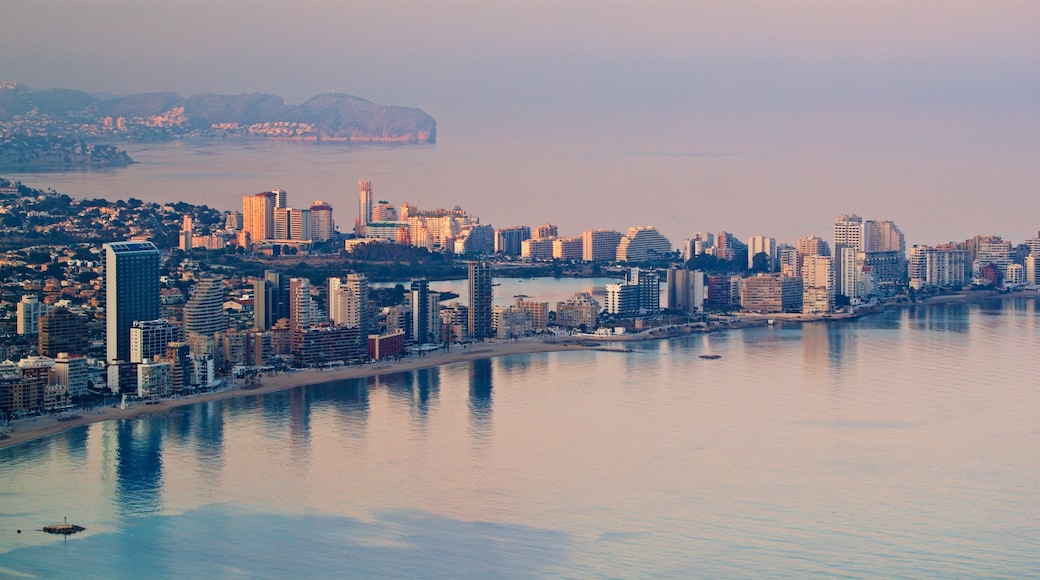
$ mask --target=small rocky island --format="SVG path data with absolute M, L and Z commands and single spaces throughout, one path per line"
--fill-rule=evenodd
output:
M 64 523 L 44 526 L 41 530 L 47 533 L 62 535 L 71 535 L 83 531 L 87 528 L 74 524 L 69 524 L 66 518 Z

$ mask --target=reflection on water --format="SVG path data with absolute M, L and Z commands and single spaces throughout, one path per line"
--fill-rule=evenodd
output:
M 783 324 L 632 346 L 632 352 L 563 352 L 474 361 L 357 380 L 328 382 L 261 396 L 247 395 L 173 410 L 166 415 L 96 424 L 0 451 L 0 576 L 52 577 L 83 569 L 101 576 L 503 576 L 820 577 L 1019 577 L 1035 575 L 1040 469 L 1035 453 L 1040 324 L 1034 300 L 903 308 L 848 323 Z M 38 534 L 13 535 L 3 530 L 32 529 L 65 516 L 88 527 L 87 533 L 64 540 Z
M 117 510 L 123 515 L 129 517 L 145 517 L 159 514 L 162 507 L 163 460 L 162 449 L 167 423 L 159 420 L 144 421 L 130 420 L 119 420 L 117 428 L 117 449 L 115 457 L 115 469 L 117 477 L 117 493 L 115 497 Z
M 492 361 L 488 359 L 480 359 L 470 362 L 469 389 L 470 432 L 476 441 L 485 440 L 491 435 L 492 427 L 492 390 L 493 386 L 492 369 Z

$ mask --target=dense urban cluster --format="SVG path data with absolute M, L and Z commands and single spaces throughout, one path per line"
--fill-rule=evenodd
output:
M 6 252 L 0 258 L 3 293 L 0 309 L 0 411 L 3 417 L 65 409 L 85 399 L 107 395 L 152 400 L 214 387 L 226 377 L 247 377 L 266 371 L 337 366 L 413 356 L 466 341 L 509 340 L 527 336 L 601 338 L 651 331 L 666 326 L 705 327 L 718 317 L 752 314 L 810 319 L 967 288 L 1036 289 L 1040 235 L 1016 245 L 997 236 L 980 235 L 958 243 L 909 247 L 896 223 L 847 214 L 834 219 L 832 240 L 809 235 L 788 244 L 760 234 L 742 240 L 730 232 L 695 233 L 677 248 L 652 226 L 634 226 L 623 232 L 598 228 L 563 237 L 556 225 L 493 227 L 461 208 L 426 210 L 375 199 L 371 181 L 359 181 L 357 218 L 349 235 L 336 230 L 332 205 L 319 199 L 300 208 L 290 206 L 288 193 L 280 189 L 243 196 L 242 211 L 219 212 L 202 206 L 77 199 L 0 180 L 0 225 Z M 585 265 L 584 273 L 615 273 L 624 278 L 554 304 L 520 295 L 509 305 L 494 304 L 494 277 L 520 265 L 539 263 Z M 374 288 L 372 277 L 348 267 L 359 254 L 400 261 L 402 256 L 434 256 L 467 272 L 469 293 L 465 297 L 434 291 L 430 279 L 418 274 L 389 291 Z M 305 275 L 255 260 L 248 269 L 207 259 L 209 252 L 258 260 L 287 256 L 338 263 L 336 275 L 317 269 Z

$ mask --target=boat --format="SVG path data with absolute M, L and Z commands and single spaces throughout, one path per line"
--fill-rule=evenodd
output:
M 722 358 L 722 356 L 717 354 L 702 354 L 704 355 L 699 355 L 699 358 L 703 359 L 712 360 L 716 360 Z

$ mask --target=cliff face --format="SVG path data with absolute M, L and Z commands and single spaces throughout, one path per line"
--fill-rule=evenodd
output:
M 376 104 L 358 97 L 342 94 L 319 95 L 298 106 L 287 106 L 281 97 L 264 94 L 223 95 L 203 94 L 185 98 L 175 93 L 149 93 L 110 98 L 98 98 L 83 92 L 64 89 L 32 91 L 15 84 L 0 85 L 0 123 L 4 124 L 60 120 L 96 124 L 116 134 L 122 129 L 133 133 L 134 127 L 161 128 L 167 137 L 189 132 L 221 136 L 362 142 L 397 142 L 434 143 L 436 139 L 436 121 L 420 109 Z

